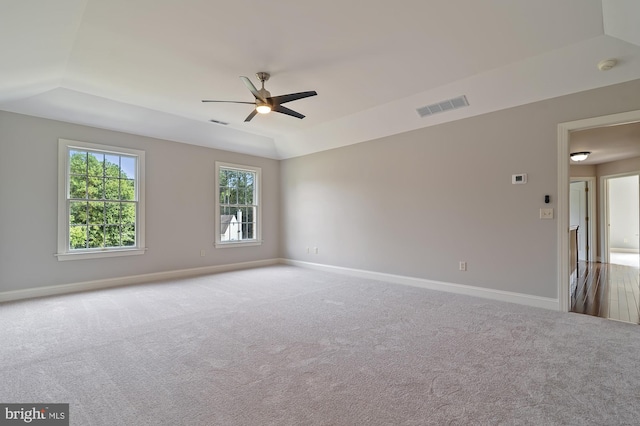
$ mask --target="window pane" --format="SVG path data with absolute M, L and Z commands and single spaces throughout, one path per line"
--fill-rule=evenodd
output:
M 136 172 L 135 174 L 136 167 L 136 158 L 127 156 L 121 156 L 120 162 L 121 172 L 121 178 L 126 179 L 126 178 L 131 179 L 136 179 Z
M 237 198 L 238 200 L 237 193 L 237 189 L 235 186 L 229 188 L 229 203 L 230 205 L 234 205 L 237 204 Z
M 135 244 L 135 225 L 131 224 L 132 225 L 126 225 L 122 226 L 122 246 L 134 246 Z
M 88 152 L 88 172 L 89 176 L 104 177 L 104 171 L 103 167 L 104 161 L 104 154 L 100 153 L 92 152 Z
M 105 247 L 117 247 L 121 245 L 120 239 L 120 235 L 121 227 L 117 225 L 106 225 L 105 228 Z
M 120 166 L 119 164 L 120 160 L 120 156 L 111 154 L 105 154 L 104 173 L 105 177 L 109 177 L 120 178 Z
M 247 237 L 245 224 L 246 220 L 246 212 L 244 208 L 240 208 L 235 212 L 235 216 L 238 221 L 239 232 L 238 235 L 239 239 L 246 239 Z
M 99 248 L 104 246 L 104 227 L 101 225 L 90 225 L 88 228 L 88 248 Z
M 237 185 L 237 172 L 235 171 L 230 170 L 229 172 L 228 170 L 228 186 L 232 188 L 235 188 Z
M 248 228 L 247 234 L 251 236 L 248 238 L 255 239 L 256 237 L 255 230 L 255 208 L 249 207 L 251 208 L 247 208 L 247 230 Z
M 120 224 L 120 203 L 116 202 L 105 202 L 105 224 Z
M 87 223 L 87 202 L 70 202 L 69 215 L 69 223 L 73 225 L 79 225 Z
M 240 187 L 236 189 L 237 197 L 237 204 L 241 204 L 239 205 L 245 204 L 245 191 L 244 187 Z
M 139 150 L 59 139 L 59 167 L 66 168 L 66 173 L 60 173 L 59 187 L 63 189 L 59 194 L 60 215 L 58 222 L 58 252 L 62 254 L 89 249 L 94 253 L 86 257 L 98 257 L 102 251 L 125 247 L 134 248 L 144 244 L 144 239 L 137 240 L 138 225 L 144 227 L 144 217 L 137 217 L 138 208 L 143 209 L 143 205 L 138 202 L 139 185 L 144 183 L 144 175 L 137 169 L 144 165 L 145 152 Z M 67 180 L 62 181 L 63 175 Z
M 70 249 L 82 249 L 86 248 L 87 244 L 87 226 L 70 226 L 69 233 L 69 243 Z
M 104 198 L 108 200 L 118 200 L 120 197 L 119 191 L 120 179 L 114 178 L 105 178 L 104 185 L 105 194 Z
M 221 223 L 220 230 L 220 241 L 247 240 L 256 240 L 255 209 L 252 207 L 245 207 L 253 204 L 257 201 L 255 195 L 255 188 L 257 176 L 255 172 L 233 169 L 226 169 L 220 166 L 218 175 L 219 183 L 218 194 L 220 206 L 220 219 Z
M 104 224 L 104 202 L 88 202 L 88 223 L 94 225 L 100 224 L 100 225 Z
M 89 177 L 87 183 L 88 199 L 103 199 L 104 195 L 104 182 L 103 178 L 99 177 Z
M 86 175 L 87 171 L 87 154 L 85 151 L 69 150 L 69 160 L 70 158 L 69 165 L 70 165 L 69 169 L 71 174 L 81 174 Z
M 255 202 L 255 186 L 252 182 L 249 186 L 248 184 L 247 190 L 250 195 L 248 196 L 250 197 L 247 204 L 254 204 Z
M 123 200 L 131 200 L 131 201 L 135 200 L 135 181 L 130 179 L 120 179 L 120 199 Z
M 134 224 L 136 221 L 136 204 L 132 203 L 121 203 L 121 218 L 120 222 L 123 224 Z
M 84 176 L 70 176 L 69 187 L 69 198 L 84 199 L 87 197 L 87 178 Z
M 221 186 L 219 189 L 219 200 L 220 204 L 228 204 L 228 192 L 226 187 Z

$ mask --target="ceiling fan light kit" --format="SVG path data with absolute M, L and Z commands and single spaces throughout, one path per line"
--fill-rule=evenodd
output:
M 255 102 L 233 101 L 207 100 L 202 100 L 202 102 L 234 103 L 247 104 L 254 104 L 255 108 L 244 121 L 249 122 L 257 113 L 266 114 L 272 111 L 295 117 L 301 119 L 305 117 L 304 115 L 285 107 L 281 104 L 317 95 L 317 92 L 313 91 L 294 93 L 272 97 L 269 91 L 264 88 L 264 83 L 269 80 L 270 74 L 266 72 L 259 72 L 255 75 L 261 83 L 261 89 L 258 91 L 249 78 L 244 76 L 240 76 L 245 85 L 254 96 Z
M 257 112 L 261 114 L 266 114 L 270 112 L 271 112 L 271 108 L 269 105 L 265 104 L 259 104 L 261 105 L 257 105 L 256 108 Z

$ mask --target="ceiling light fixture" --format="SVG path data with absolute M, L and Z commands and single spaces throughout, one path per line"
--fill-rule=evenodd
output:
M 256 107 L 256 111 L 261 114 L 266 114 L 270 112 L 271 111 L 271 107 L 269 105 L 265 104 L 261 104 Z
M 587 158 L 591 153 L 592 152 L 584 151 L 583 152 L 579 152 L 571 153 L 570 156 L 571 160 L 576 162 L 580 162 L 586 160 Z

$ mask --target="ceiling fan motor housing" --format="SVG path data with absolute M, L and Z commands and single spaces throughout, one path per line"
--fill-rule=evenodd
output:
M 259 89 L 258 92 L 262 98 L 266 100 L 266 99 L 271 97 L 271 95 L 269 91 L 263 88 L 261 89 Z M 258 102 L 259 100 L 260 99 L 255 100 Z
M 264 82 L 268 81 L 270 77 L 270 74 L 267 72 L 258 72 L 257 71 L 256 76 L 260 82 L 264 84 Z
M 272 96 L 269 91 L 264 88 L 264 83 L 269 80 L 270 74 L 266 72 L 257 72 L 256 75 L 259 81 L 261 82 L 262 86 L 258 91 L 259 94 L 262 99 L 256 99 L 256 106 L 265 105 L 269 105 L 266 100 Z M 265 102 L 262 102 L 263 99 Z

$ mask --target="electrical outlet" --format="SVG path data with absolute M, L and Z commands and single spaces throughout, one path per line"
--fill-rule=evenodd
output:
M 466 271 L 467 269 L 467 262 L 465 261 L 460 261 L 459 264 L 459 270 L 462 271 Z
M 317 254 L 319 253 L 318 247 L 314 247 L 314 251 L 316 255 Z
M 309 254 L 310 254 L 310 247 L 307 247 L 306 249 L 306 253 Z
M 206 252 L 204 249 L 200 251 L 200 255 L 201 257 L 205 257 L 206 253 Z

